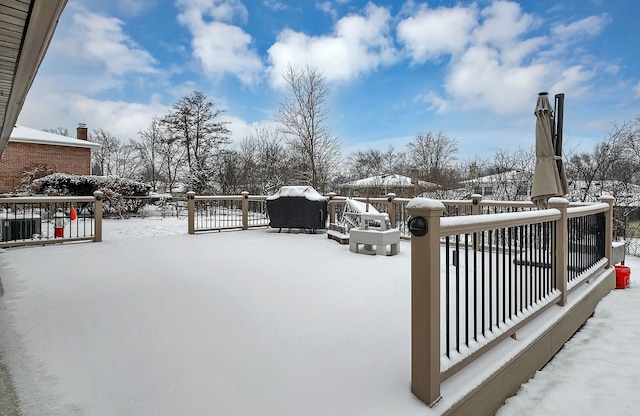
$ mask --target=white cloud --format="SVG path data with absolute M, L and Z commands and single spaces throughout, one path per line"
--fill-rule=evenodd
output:
M 117 5 L 120 12 L 129 16 L 135 16 L 139 15 L 143 12 L 151 8 L 155 5 L 155 0 L 117 0 Z
M 116 75 L 123 75 L 127 73 L 154 73 L 158 71 L 154 68 L 155 60 L 146 50 L 141 48 L 128 36 L 122 30 L 123 22 L 119 19 L 88 12 L 75 13 L 72 19 L 77 33 L 82 33 L 82 36 L 71 36 L 61 41 L 67 54 L 74 54 L 76 58 L 90 63 L 98 63 L 104 65 L 109 73 Z
M 498 51 L 485 46 L 475 46 L 467 50 L 460 59 L 452 66 L 451 71 L 446 80 L 445 89 L 460 106 L 465 109 L 488 108 L 496 112 L 505 114 L 524 110 L 531 105 L 527 100 L 533 96 L 544 85 L 546 76 L 552 71 L 549 64 L 535 64 L 527 66 L 504 65 L 500 60 Z
M 619 65 L 611 64 L 605 64 L 604 67 L 604 72 L 609 75 L 615 76 L 619 73 L 620 69 L 620 67 Z
M 246 23 L 248 19 L 248 12 L 243 3 L 239 0 L 176 0 L 176 6 L 182 11 L 180 19 L 182 15 L 199 20 L 203 20 L 204 15 L 208 20 L 211 19 L 216 21 L 231 22 L 237 19 L 242 23 Z
M 215 77 L 220 77 L 226 72 L 234 74 L 245 84 L 251 84 L 255 82 L 257 76 L 262 70 L 262 64 L 255 52 L 250 49 L 251 41 L 251 36 L 238 27 L 219 22 L 214 22 L 207 24 L 203 23 L 191 29 L 194 36 L 192 43 L 195 56 L 201 60 L 205 72 Z
M 153 97 L 150 103 L 137 103 L 95 99 L 82 94 L 74 93 L 58 93 L 46 91 L 41 94 L 35 99 L 28 100 L 20 116 L 18 124 L 37 129 L 65 127 L 72 133 L 79 123 L 85 123 L 90 130 L 100 128 L 110 132 L 124 143 L 128 142 L 129 138 L 138 139 L 138 132 L 147 128 L 154 115 L 162 115 L 168 113 L 168 107 L 159 103 L 158 97 Z
M 436 59 L 445 54 L 452 54 L 462 51 L 469 40 L 469 34 L 472 28 L 476 26 L 477 16 L 477 10 L 474 6 L 466 7 L 440 8 L 432 10 L 423 5 L 415 15 L 402 20 L 398 25 L 397 31 L 399 40 L 404 43 L 411 54 L 413 62 L 423 63 L 429 59 Z
M 179 0 L 178 5 L 184 8 L 178 17 L 179 21 L 189 29 L 193 36 L 192 43 L 193 55 L 200 60 L 205 72 L 209 75 L 220 79 L 225 73 L 236 75 L 244 84 L 249 85 L 255 83 L 263 68 L 260 58 L 252 47 L 252 37 L 239 27 L 218 21 L 208 21 L 212 18 L 229 21 L 237 16 L 246 21 L 247 17 L 246 9 L 239 1 L 223 1 L 189 0 Z
M 586 82 L 594 77 L 596 71 L 587 71 L 580 65 L 574 65 L 561 71 L 560 76 L 556 83 L 551 88 L 552 91 L 563 92 L 570 92 L 572 97 L 575 98 L 582 97 L 588 94 L 590 85 Z
M 443 85 L 444 95 L 433 91 L 419 96 L 416 100 L 428 103 L 429 109 L 441 113 L 454 108 L 471 109 L 488 108 L 499 113 L 508 113 L 526 109 L 530 104 L 527 100 L 537 92 L 551 70 L 549 63 L 532 59 L 538 51 L 550 42 L 546 36 L 524 39 L 527 32 L 539 24 L 536 18 L 523 12 L 519 4 L 505 1 L 497 1 L 480 10 L 475 6 L 428 9 L 424 6 L 406 9 L 413 15 L 402 20 L 398 26 L 398 36 L 411 53 L 414 62 L 423 63 L 431 59 L 448 59 L 447 74 Z
M 102 128 L 108 131 L 125 143 L 130 139 L 137 139 L 139 131 L 146 129 L 154 115 L 162 115 L 168 113 L 168 107 L 154 101 L 150 103 L 134 103 L 122 101 L 100 100 L 77 94 L 69 95 L 69 112 L 77 117 L 80 122 L 86 123 L 88 128 Z
M 244 139 L 254 134 L 255 130 L 264 127 L 274 127 L 277 123 L 270 120 L 263 120 L 256 122 L 249 123 L 244 120 L 234 116 L 225 113 L 219 117 L 221 120 L 231 122 L 226 126 L 231 132 L 230 136 L 233 144 L 237 144 Z
M 334 9 L 332 4 L 331 1 L 317 1 L 316 4 L 316 8 L 321 11 L 331 15 L 334 19 L 338 18 L 337 17 L 337 10 Z
M 429 93 L 422 95 L 417 96 L 415 100 L 429 104 L 428 109 L 436 112 L 437 113 L 443 113 L 447 112 L 450 108 L 451 103 L 447 100 L 439 95 L 433 92 L 429 92 Z
M 264 0 L 263 3 L 265 7 L 270 8 L 270 9 L 276 11 L 281 10 L 285 10 L 289 7 L 288 6 L 282 2 L 277 0 Z
M 580 40 L 587 36 L 593 37 L 598 35 L 609 22 L 610 20 L 607 14 L 596 16 L 590 16 L 581 20 L 573 22 L 567 25 L 559 25 L 553 28 L 553 32 L 555 35 L 564 40 Z
M 588 95 L 590 86 L 589 81 L 597 75 L 597 70 L 585 70 L 585 57 L 575 48 L 568 53 L 570 43 L 586 36 L 596 36 L 608 22 L 607 15 L 593 16 L 565 25 L 558 25 L 546 35 L 531 36 L 534 30 L 543 26 L 544 22 L 538 17 L 524 12 L 518 3 L 507 1 L 496 1 L 481 9 L 476 6 L 429 9 L 425 6 L 417 6 L 410 0 L 402 10 L 409 15 L 398 24 L 398 37 L 410 52 L 414 63 L 424 63 L 430 60 L 447 60 L 446 74 L 441 91 L 431 91 L 417 97 L 415 101 L 428 103 L 428 109 L 440 113 L 455 109 L 472 110 L 485 108 L 500 114 L 528 111 L 537 92 L 542 90 L 569 92 L 575 97 Z M 616 71 L 614 67 L 604 67 L 595 63 L 588 67 L 601 68 L 605 71 Z M 559 60 L 558 52 L 562 50 L 566 51 Z
M 633 89 L 633 90 L 635 93 L 635 98 L 640 98 L 640 80 L 635 86 Z
M 366 8 L 363 15 L 353 14 L 342 18 L 336 23 L 333 33 L 328 36 L 312 36 L 286 29 L 279 34 L 276 43 L 269 48 L 268 52 L 271 65 L 271 84 L 277 87 L 281 87 L 285 84 L 281 77 L 284 68 L 290 64 L 295 66 L 306 65 L 317 67 L 321 70 L 328 81 L 347 81 L 375 70 L 381 65 L 389 65 L 397 61 L 397 55 L 389 32 L 390 14 L 388 9 L 370 4 Z
M 505 1 L 497 1 L 481 11 L 482 23 L 476 28 L 472 34 L 472 39 L 474 43 L 484 45 L 489 44 L 497 46 L 511 45 L 536 24 L 535 18 L 529 14 L 523 13 L 519 4 Z
M 529 59 L 536 61 L 545 61 L 539 58 L 538 52 L 550 44 L 550 39 L 547 37 L 534 37 L 532 38 L 515 42 L 498 49 L 500 53 L 500 58 L 505 65 L 519 66 Z
M 580 65 L 572 65 L 568 56 L 563 60 L 553 60 L 550 54 L 541 53 L 548 47 L 552 49 L 564 47 L 564 43 L 552 35 L 526 38 L 527 33 L 540 24 L 534 16 L 522 12 L 521 7 L 515 3 L 499 1 L 482 10 L 481 15 L 483 19 L 472 35 L 474 46 L 470 47 L 459 60 L 452 60 L 449 74 L 446 79 L 445 90 L 464 108 L 481 108 L 485 107 L 502 114 L 524 111 L 530 107 L 530 100 L 539 90 L 558 91 L 571 91 L 572 96 L 576 97 L 584 95 L 588 92 L 588 81 L 595 75 L 595 71 L 587 71 Z M 554 36 L 561 32 L 566 40 L 597 25 L 602 19 L 592 19 L 588 18 L 554 31 Z

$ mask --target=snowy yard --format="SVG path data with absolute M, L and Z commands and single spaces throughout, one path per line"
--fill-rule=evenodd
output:
M 0 276 L 6 292 L 0 300 L 0 347 L 12 373 L 24 415 L 413 415 L 436 414 L 410 394 L 410 244 L 402 241 L 400 254 L 390 257 L 355 254 L 322 234 L 282 233 L 268 229 L 186 235 L 186 220 L 149 218 L 104 222 L 104 242 L 12 249 L 0 253 Z M 600 303 L 595 315 L 554 360 L 501 409 L 499 415 L 582 414 L 639 414 L 640 399 L 633 391 L 640 382 L 640 326 L 635 319 L 640 303 L 637 287 L 640 260 L 633 258 L 626 263 L 632 268 L 632 289 L 615 291 Z

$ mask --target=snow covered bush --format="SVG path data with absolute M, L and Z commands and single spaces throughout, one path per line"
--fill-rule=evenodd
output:
M 61 173 L 55 173 L 35 180 L 31 185 L 31 192 L 39 194 L 44 194 L 50 196 L 61 196 L 65 195 L 74 196 L 87 196 L 92 195 L 94 191 L 104 189 L 102 188 L 110 189 L 124 196 L 147 196 L 149 191 L 149 186 L 143 183 L 129 179 L 112 176 L 96 176 L 72 175 Z
M 57 172 L 58 169 L 57 166 L 50 166 L 38 165 L 40 166 L 35 166 L 31 169 L 23 172 L 21 179 L 22 190 L 28 189 L 29 185 L 35 180 Z
M 35 180 L 31 185 L 30 190 L 36 194 L 43 194 L 49 196 L 89 196 L 98 190 L 104 192 L 103 205 L 103 211 L 105 215 L 114 215 L 125 216 L 136 213 L 147 204 L 146 200 L 150 187 L 146 184 L 129 179 L 112 176 L 94 176 L 72 175 L 60 173 L 56 173 Z

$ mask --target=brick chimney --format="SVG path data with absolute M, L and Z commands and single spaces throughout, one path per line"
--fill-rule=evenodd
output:
M 410 170 L 411 179 L 411 183 L 414 185 L 418 185 L 418 171 L 417 167 L 412 167 Z
M 478 179 L 479 169 L 479 168 L 476 162 L 473 162 L 469 167 L 469 179 L 476 180 L 474 179 Z
M 77 128 L 77 139 L 82 140 L 88 140 L 88 130 L 85 123 L 79 123 L 79 125 Z

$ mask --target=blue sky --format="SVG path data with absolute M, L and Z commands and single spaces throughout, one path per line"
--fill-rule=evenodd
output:
M 73 132 L 80 121 L 92 129 L 103 128 L 125 142 L 147 127 L 153 115 L 165 115 L 172 104 L 195 89 L 203 92 L 224 110 L 235 142 L 247 136 L 255 127 L 269 122 L 284 94 L 281 72 L 287 64 L 316 66 L 323 72 L 331 92 L 329 128 L 341 139 L 344 157 L 351 151 L 372 148 L 405 150 L 406 143 L 420 132 L 441 132 L 459 141 L 459 159 L 491 157 L 498 150 L 512 151 L 533 145 L 535 100 L 538 92 L 565 93 L 565 150 L 590 150 L 593 144 L 604 139 L 614 123 L 640 116 L 640 34 L 637 20 L 639 9 L 635 0 L 509 1 L 420 1 L 302 0 L 290 1 L 268 0 L 69 0 L 17 123 L 37 129 L 63 127 Z

